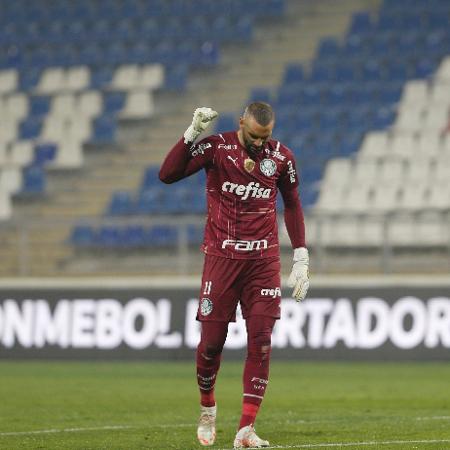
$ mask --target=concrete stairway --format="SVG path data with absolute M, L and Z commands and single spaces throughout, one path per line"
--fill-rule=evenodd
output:
M 17 231 L 2 231 L 0 235 L 4 239 L 11 233 L 11 253 L 0 265 L 0 275 L 19 273 L 53 275 L 63 274 L 72 256 L 72 249 L 65 242 L 76 219 L 101 216 L 114 190 L 137 190 L 145 168 L 150 164 L 160 164 L 165 154 L 180 137 L 190 122 L 193 110 L 199 106 L 211 106 L 221 113 L 230 112 L 236 114 L 236 123 L 249 95 L 250 89 L 256 86 L 274 89 L 280 83 L 286 62 L 298 61 L 307 64 L 313 58 L 320 38 L 327 36 L 342 36 L 347 28 L 352 12 L 369 9 L 375 11 L 382 0 L 289 0 L 288 13 L 284 19 L 272 23 L 262 22 L 257 25 L 254 42 L 250 45 L 225 47 L 219 68 L 206 72 L 196 71 L 190 77 L 187 92 L 180 94 L 161 93 L 157 99 L 159 113 L 147 123 L 123 125 L 119 133 L 119 147 L 113 150 L 91 151 L 86 154 L 86 167 L 75 173 L 54 173 L 49 176 L 48 199 L 27 204 L 19 204 L 14 206 L 15 220 L 21 230 L 22 224 L 37 224 L 26 235 L 30 247 L 28 251 L 29 258 L 24 269 L 23 262 L 26 258 L 18 256 L 14 252 L 16 242 L 12 237 Z M 17 261 L 22 261 L 22 269 L 17 268 Z

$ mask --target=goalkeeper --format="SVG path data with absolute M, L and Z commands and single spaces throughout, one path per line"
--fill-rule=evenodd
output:
M 197 349 L 197 379 L 200 391 L 201 410 L 197 434 L 200 444 L 207 446 L 214 444 L 217 409 L 214 390 L 229 322 L 235 321 L 236 307 L 240 303 L 247 330 L 247 355 L 243 376 L 243 398 L 242 413 L 234 444 L 235 448 L 266 447 L 270 444 L 256 435 L 254 427 L 256 417 L 268 385 L 272 330 L 280 314 L 281 287 L 279 246 L 276 207 L 277 191 L 281 192 L 284 204 L 284 219 L 293 249 L 293 267 L 288 282 L 293 289 L 293 297 L 299 301 L 305 298 L 309 285 L 308 273 L 309 257 L 305 242 L 304 218 L 298 192 L 298 176 L 292 152 L 281 143 L 271 138 L 275 117 L 272 107 L 266 103 L 256 102 L 247 106 L 239 122 L 238 130 L 210 136 L 197 142 L 199 136 L 217 116 L 217 112 L 205 107 L 196 109 L 191 124 L 166 157 L 160 169 L 159 178 L 165 183 L 174 183 L 202 169 L 206 170 L 207 218 L 202 249 L 205 255 L 197 318 L 202 324 L 200 342 Z

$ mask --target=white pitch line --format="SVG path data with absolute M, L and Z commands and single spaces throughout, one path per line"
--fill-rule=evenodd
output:
M 359 446 L 371 446 L 390 445 L 413 444 L 447 443 L 450 443 L 450 439 L 434 439 L 430 440 L 401 440 L 379 441 L 368 441 L 352 442 L 330 443 L 304 444 L 295 445 L 277 446 L 270 446 L 264 448 L 271 449 L 287 449 L 320 448 L 346 447 Z M 223 448 L 217 450 L 234 450 L 231 448 Z
M 110 425 L 112 426 L 94 427 L 86 427 L 58 429 L 37 430 L 29 431 L 5 432 L 0 432 L 0 436 L 15 436 L 22 435 L 45 434 L 60 433 L 81 432 L 90 431 L 113 430 L 117 430 L 135 428 L 137 428 L 133 426 L 119 425 Z
M 22 431 L 0 432 L 0 436 L 16 436 L 23 435 L 46 434 L 59 433 L 82 432 L 90 431 L 113 430 L 145 428 L 155 429 L 156 428 L 185 428 L 196 427 L 196 423 L 170 423 L 168 424 L 151 424 L 138 426 L 126 425 L 113 425 L 98 427 L 84 427 L 57 429 L 36 430 Z M 375 444 L 385 445 L 396 442 L 388 442 L 385 444 L 382 442 L 371 442 L 365 443 L 339 444 L 304 444 L 300 446 L 268 447 L 275 449 L 304 448 L 330 447 L 342 445 L 344 446 L 357 445 L 377 445 Z M 274 423 L 298 424 L 302 424 L 306 425 L 310 424 L 335 422 L 340 420 L 327 419 L 321 420 L 313 420 L 309 421 L 300 419 L 293 421 L 288 420 L 282 421 L 277 421 Z M 427 417 L 404 417 L 403 419 L 420 421 L 433 420 L 450 420 L 450 416 L 429 416 Z M 235 422 L 227 421 L 222 421 L 221 424 L 230 425 Z M 416 443 L 416 441 L 398 441 L 398 443 L 408 442 Z M 444 440 L 441 442 L 450 442 L 450 440 Z M 435 442 L 433 441 L 423 441 L 426 442 Z M 226 449 L 218 449 L 221 450 L 228 450 Z M 418 441 L 420 444 L 422 441 Z

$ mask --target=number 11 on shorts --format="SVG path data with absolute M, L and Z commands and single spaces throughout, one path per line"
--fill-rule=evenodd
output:
M 204 285 L 204 289 L 203 294 L 205 294 L 207 295 L 211 293 L 212 285 L 212 281 L 205 281 Z

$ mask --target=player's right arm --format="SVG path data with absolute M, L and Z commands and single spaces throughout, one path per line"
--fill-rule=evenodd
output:
M 203 107 L 195 109 L 192 122 L 185 132 L 183 136 L 170 151 L 163 162 L 159 172 L 159 177 L 162 182 L 169 184 L 180 180 L 196 172 L 201 168 L 205 166 L 211 156 L 212 151 L 211 144 L 201 142 L 194 147 L 194 143 L 197 138 L 210 124 L 213 120 L 217 117 L 218 113 L 210 108 Z M 211 151 L 205 152 L 209 147 Z

